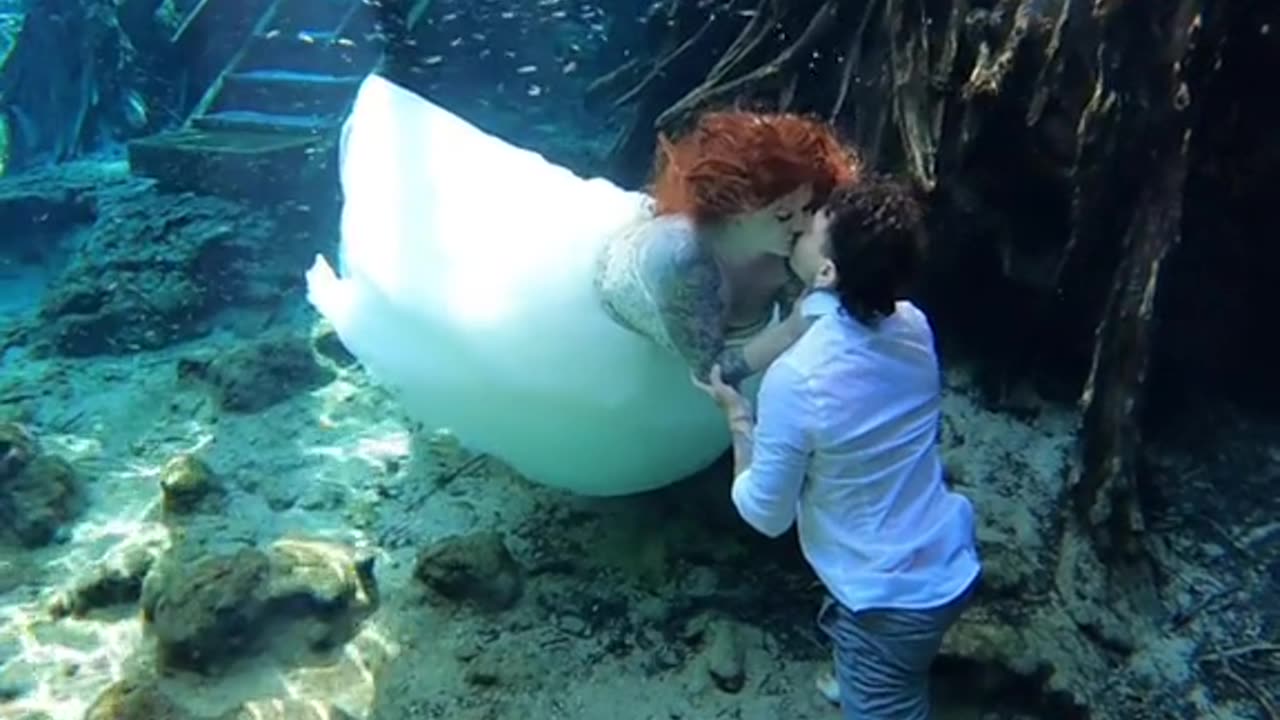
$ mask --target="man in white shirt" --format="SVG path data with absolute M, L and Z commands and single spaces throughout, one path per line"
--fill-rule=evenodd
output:
M 732 498 L 744 520 L 768 537 L 780 537 L 795 521 L 804 555 L 829 593 L 817 620 L 834 643 L 835 687 L 823 693 L 841 705 L 845 720 L 925 720 L 930 717 L 928 671 L 945 634 L 968 602 L 981 574 L 971 503 L 946 487 L 938 446 L 941 380 L 931 328 L 925 315 L 902 296 L 923 261 L 924 237 L 921 209 L 903 183 L 874 175 L 836 192 L 815 219 L 812 231 L 797 242 L 791 268 L 813 288 L 801 306 L 812 326 L 766 370 L 758 395 L 758 419 L 753 420 L 748 402 L 713 371 L 707 390 L 725 409 L 734 441 L 735 471 Z

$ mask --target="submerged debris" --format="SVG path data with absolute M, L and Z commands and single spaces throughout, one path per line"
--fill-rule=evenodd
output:
M 198 720 L 193 715 L 183 708 L 161 690 L 153 679 L 124 679 L 113 684 L 101 693 L 85 714 L 84 720 L 179 720 Z
M 137 602 L 141 595 L 143 582 L 160 553 L 158 547 L 146 544 L 125 546 L 88 570 L 82 577 L 75 579 L 69 589 L 58 594 L 50 604 L 49 611 L 52 617 L 59 618 L 66 616 L 82 617 L 95 610 Z
M 448 538 L 424 549 L 420 554 L 415 567 L 415 577 L 424 583 L 431 591 L 451 601 L 470 603 L 480 608 L 493 611 L 508 609 L 515 605 L 522 593 L 524 583 L 523 570 L 511 555 L 499 533 L 483 532 L 475 534 Z
M 217 487 L 213 472 L 203 460 L 189 453 L 182 453 L 167 461 L 161 471 L 160 485 L 163 496 L 163 507 L 166 514 L 185 514 L 196 510 L 203 500 L 216 491 Z
M 371 558 L 344 546 L 318 541 L 283 539 L 264 550 L 250 546 L 231 553 L 198 556 L 193 560 L 184 560 L 182 551 L 168 553 L 148 575 L 143 585 L 142 606 L 147 632 L 156 642 L 157 659 L 162 668 L 179 668 L 205 673 L 214 673 L 238 658 L 268 648 L 273 632 L 296 623 L 306 623 L 306 642 L 311 651 L 327 651 L 352 636 L 359 622 L 378 605 Z
M 33 435 L 24 426 L 14 423 L 1 423 L 0 428 L 0 542 L 32 547 L 46 545 L 55 539 L 61 527 L 80 512 L 83 501 L 81 482 L 74 467 L 61 456 L 42 453 Z
M 178 361 L 177 372 L 180 379 L 198 381 L 210 391 L 220 409 L 231 412 L 244 413 L 260 412 L 295 395 L 324 385 L 337 377 L 332 369 L 319 363 L 307 338 L 290 334 L 266 338 L 248 343 L 211 358 L 189 358 Z
M 709 636 L 706 652 L 707 670 L 717 686 L 722 690 L 729 693 L 737 693 L 742 689 L 745 681 L 744 652 L 740 635 L 740 629 L 736 623 L 722 618 L 710 624 L 707 632 Z
M 155 678 L 142 676 L 116 681 L 100 694 L 85 715 L 84 720 L 351 720 L 351 716 L 341 709 L 328 703 L 284 697 L 251 700 L 233 710 L 214 716 L 201 715 L 188 710 L 162 689 Z
M 35 253 L 54 277 L 35 317 L 21 318 L 23 340 L 40 356 L 86 356 L 130 353 L 161 348 L 208 333 L 213 317 L 229 306 L 276 302 L 284 272 L 279 261 L 269 261 L 263 253 L 281 233 L 265 212 L 216 198 L 157 193 L 148 182 L 129 176 L 127 167 L 100 163 L 78 163 L 0 180 L 0 222 Z

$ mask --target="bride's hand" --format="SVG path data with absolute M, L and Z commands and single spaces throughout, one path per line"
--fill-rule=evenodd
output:
M 712 397 L 726 414 L 731 422 L 745 418 L 749 419 L 751 415 L 750 405 L 746 399 L 734 388 L 723 381 L 719 364 L 712 366 L 707 383 L 699 380 L 695 373 L 691 373 L 691 379 L 694 384 Z
M 791 342 L 797 340 L 808 328 L 811 323 L 804 315 L 802 306 L 805 300 L 811 292 L 811 288 L 806 288 L 792 303 L 789 314 L 783 322 Z

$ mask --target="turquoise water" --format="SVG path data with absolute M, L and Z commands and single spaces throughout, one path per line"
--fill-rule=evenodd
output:
M 1141 100 L 1168 68 L 1147 72 L 1124 47 L 1154 41 L 1129 27 L 1168 27 L 1130 7 L 1106 28 L 1070 3 L 935 3 L 890 19 L 883 3 L 746 1 L 391 0 L 0 0 L 0 720 L 311 718 L 821 719 L 840 716 L 813 683 L 830 665 L 830 644 L 813 622 L 824 593 L 790 532 L 773 541 L 750 530 L 729 500 L 734 466 L 720 416 L 688 382 L 684 363 L 605 313 L 592 285 L 600 243 L 644 212 L 657 137 L 702 90 L 709 107 L 788 108 L 827 120 L 877 168 L 928 183 L 932 265 L 916 297 L 935 323 L 944 374 L 940 444 L 950 484 L 975 504 L 985 584 L 946 639 L 933 670 L 937 718 L 1274 718 L 1280 564 L 1275 469 L 1280 453 L 1270 316 L 1276 222 L 1269 211 L 1280 161 L 1271 133 L 1280 111 L 1252 73 L 1280 60 L 1278 13 L 1262 6 L 1195 15 L 1224 49 L 1218 68 L 1190 81 L 1198 114 L 1177 202 L 1156 208 L 1182 235 L 1164 258 L 1152 326 L 1120 320 L 1116 356 L 1089 382 L 1112 287 L 1133 270 L 1130 212 L 1149 197 L 1146 138 L 1162 137 L 1161 102 Z M 1116 146 L 1091 146 L 1087 98 L 1114 98 Z M 1119 459 L 1096 504 L 1081 510 L 1081 472 L 1104 451 Z M 1109 533 L 1141 516 L 1137 556 L 1115 556 Z M 1091 414 L 1091 398 L 1122 400 Z

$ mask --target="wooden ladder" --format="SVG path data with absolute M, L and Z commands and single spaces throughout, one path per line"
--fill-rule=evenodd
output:
M 130 160 L 135 172 L 192 190 L 210 183 L 195 176 L 216 176 L 219 195 L 226 191 L 247 195 L 271 191 L 261 178 L 270 175 L 287 183 L 296 164 L 310 165 L 316 144 L 334 140 L 363 79 L 380 58 L 381 47 L 372 36 L 372 10 L 360 0 L 265 0 L 245 35 L 203 94 L 180 129 L 130 143 Z M 197 0 L 173 35 L 178 42 L 199 27 L 207 28 L 227 19 L 212 15 L 224 4 L 210 0 Z M 223 182 L 228 175 L 237 177 L 235 182 Z

